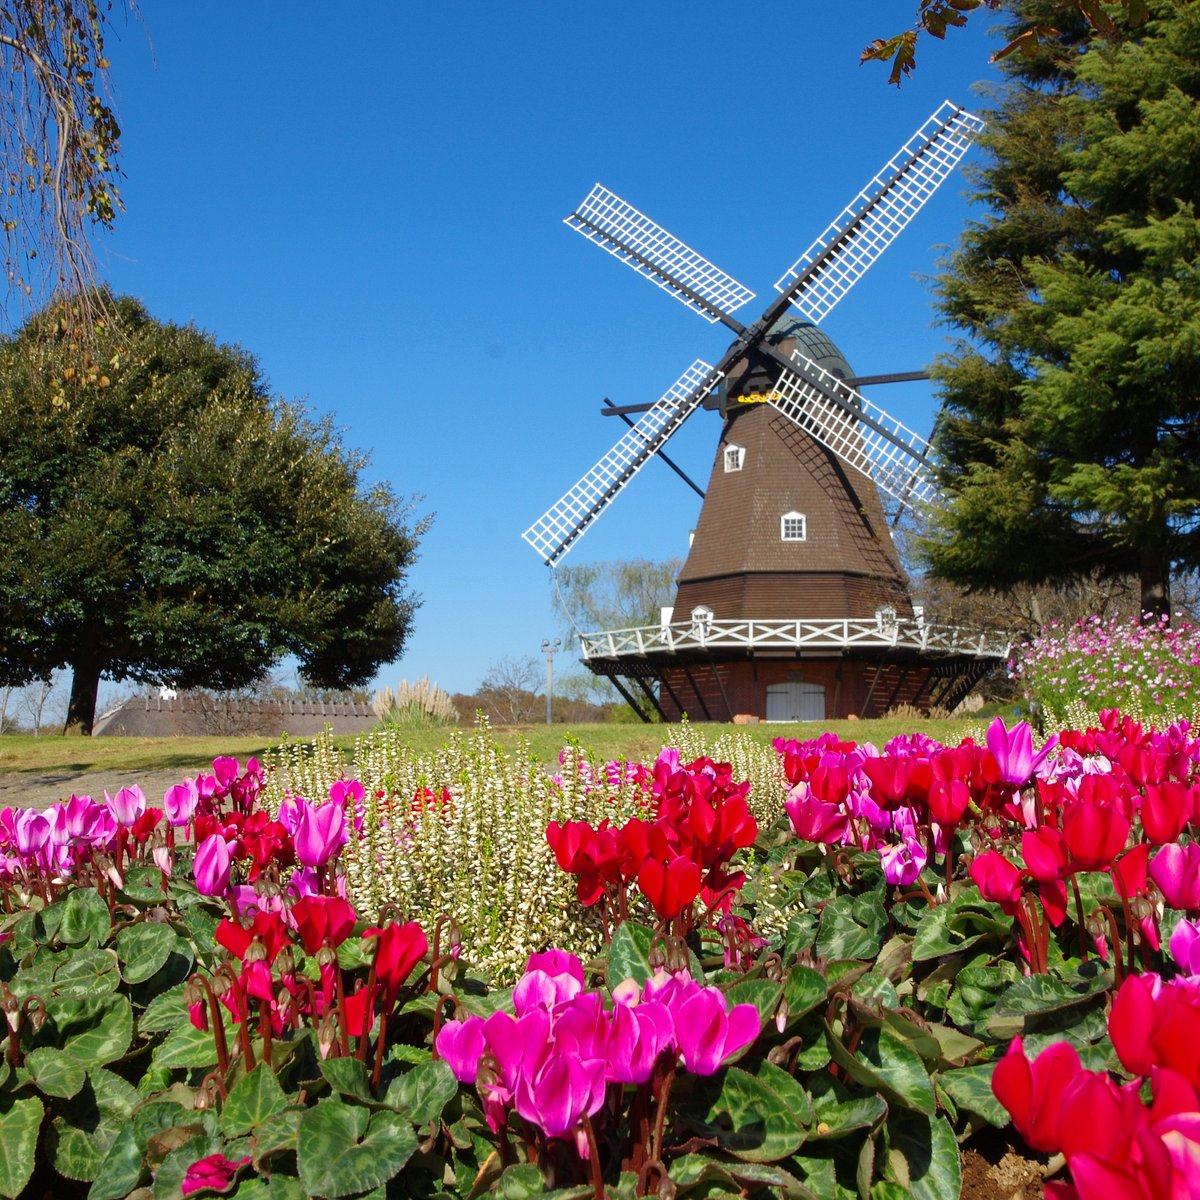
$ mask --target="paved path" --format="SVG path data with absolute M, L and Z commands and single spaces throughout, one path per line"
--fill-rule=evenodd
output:
M 177 769 L 165 771 L 70 772 L 0 771 L 0 808 L 11 806 L 43 808 L 59 800 L 68 799 L 71 794 L 88 794 L 101 801 L 106 790 L 113 795 L 120 787 L 135 784 L 141 786 L 151 806 L 158 806 L 166 789 L 182 781 L 189 772 Z

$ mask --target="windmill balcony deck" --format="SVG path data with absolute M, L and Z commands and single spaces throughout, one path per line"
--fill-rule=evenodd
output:
M 874 617 L 852 620 L 712 620 L 701 623 L 692 621 L 581 634 L 580 640 L 582 660 L 659 659 L 664 655 L 709 654 L 714 651 L 755 655 L 776 653 L 828 655 L 910 650 L 925 656 L 963 656 L 999 660 L 1007 659 L 1012 644 L 1006 635 L 903 619 L 884 621 Z

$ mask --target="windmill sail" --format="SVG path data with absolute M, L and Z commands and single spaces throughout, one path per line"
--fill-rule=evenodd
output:
M 521 536 L 543 556 L 547 565 L 553 565 L 587 529 L 599 514 L 690 415 L 721 378 L 721 373 L 705 362 L 697 359 L 664 395 L 649 409 L 611 450 Z
M 813 323 L 819 323 L 842 298 L 922 208 L 968 150 L 975 135 L 983 128 L 982 120 L 947 100 L 899 150 L 775 284 L 776 290 L 788 296 L 793 306 Z
M 936 487 L 928 465 L 931 448 L 924 439 L 798 351 L 792 355 L 797 370 L 785 371 L 768 399 L 772 406 L 902 504 L 931 503 L 936 495 Z
M 565 223 L 610 253 L 713 324 L 754 298 L 755 294 L 625 201 L 597 183 L 577 210 L 565 219 Z

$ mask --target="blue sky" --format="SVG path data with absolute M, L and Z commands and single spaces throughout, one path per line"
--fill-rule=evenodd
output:
M 473 691 L 492 662 L 537 654 L 542 638 L 560 633 L 551 611 L 551 574 L 519 534 L 616 441 L 625 427 L 598 414 L 604 396 L 619 404 L 655 400 L 695 357 L 716 361 L 729 339 L 560 223 L 599 180 L 760 294 L 740 315 L 753 318 L 773 293 L 770 285 L 945 97 L 976 108 L 972 84 L 992 77 L 986 14 L 942 44 L 924 44 L 915 77 L 897 91 L 881 66 L 857 66 L 860 47 L 911 22 L 915 0 L 865 0 L 857 5 L 728 3 L 563 5 L 547 3 L 335 4 L 140 1 L 145 28 L 131 22 L 110 47 L 121 125 L 126 211 L 101 247 L 102 271 L 117 291 L 139 296 L 159 319 L 194 323 L 256 355 L 274 390 L 333 416 L 347 443 L 371 452 L 371 472 L 437 515 L 410 582 L 424 600 L 404 658 L 380 671 L 381 684 L 428 675 L 450 691 Z M 969 218 L 958 173 L 824 324 L 859 374 L 921 369 L 945 344 L 921 279 Z M 572 551 L 568 561 L 683 554 L 700 502 L 662 463 L 651 462 Z M 698 412 L 667 448 L 703 485 L 719 431 L 716 416 Z M 919 431 L 929 432 L 935 404 L 927 384 L 873 388 L 870 398 Z

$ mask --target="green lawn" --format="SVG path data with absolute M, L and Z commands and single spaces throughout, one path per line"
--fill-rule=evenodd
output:
M 179 770 L 181 774 L 198 770 L 219 755 L 234 755 L 243 761 L 251 755 L 263 756 L 276 743 L 270 738 L 216 736 L 156 738 L 136 737 L 87 738 L 58 736 L 6 735 L 0 738 L 0 771 L 33 773 Z M 651 759 L 663 745 L 672 742 L 672 727 L 657 725 L 535 725 L 492 728 L 496 741 L 508 750 L 524 741 L 539 759 L 552 760 L 567 739 L 574 739 L 601 758 Z M 811 738 L 828 728 L 847 740 L 872 741 L 879 746 L 897 734 L 921 730 L 944 742 L 955 743 L 968 733 L 977 733 L 984 723 L 979 717 L 949 720 L 914 721 L 907 719 L 737 726 L 695 723 L 709 740 L 735 728 L 764 743 L 776 737 Z M 434 749 L 446 740 L 448 729 L 406 731 L 404 741 L 416 750 Z M 355 740 L 350 736 L 335 739 L 339 745 L 349 749 Z

